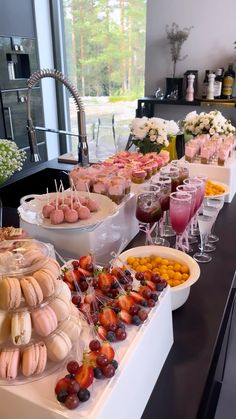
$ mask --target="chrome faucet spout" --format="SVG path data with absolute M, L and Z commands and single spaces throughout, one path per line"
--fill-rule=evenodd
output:
M 82 101 L 75 86 L 60 72 L 56 70 L 52 69 L 42 69 L 32 74 L 31 76 L 27 81 L 28 90 L 27 95 L 27 128 L 30 148 L 31 154 L 31 161 L 35 162 L 40 160 L 37 143 L 36 136 L 36 132 L 37 127 L 34 126 L 31 115 L 31 92 L 36 83 L 43 78 L 51 77 L 60 82 L 64 84 L 69 91 L 75 103 L 77 111 L 78 129 L 78 163 L 83 166 L 87 166 L 89 163 L 89 156 L 87 140 L 86 129 L 86 122 L 84 106 Z M 45 131 L 64 133 L 71 135 L 75 135 L 74 134 L 63 131 L 45 128 Z M 40 126 L 39 129 L 44 130 Z

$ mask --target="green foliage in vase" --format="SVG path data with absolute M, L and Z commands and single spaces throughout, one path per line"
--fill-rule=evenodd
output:
M 167 38 L 170 45 L 171 55 L 171 56 L 173 63 L 173 77 L 175 77 L 176 73 L 176 65 L 177 61 L 181 61 L 188 57 L 186 55 L 182 57 L 181 56 L 181 50 L 184 42 L 188 39 L 190 32 L 193 27 L 194 26 L 191 26 L 187 28 L 180 29 L 179 25 L 174 22 L 173 22 L 171 26 L 167 25 L 166 24 L 166 28 Z
M 0 184 L 4 183 L 10 177 L 17 171 L 21 170 L 23 166 L 23 163 L 26 159 L 26 153 L 18 148 L 15 142 L 10 140 L 4 139 L 0 139 Z

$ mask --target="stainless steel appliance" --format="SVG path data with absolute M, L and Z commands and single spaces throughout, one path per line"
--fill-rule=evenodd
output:
M 39 68 L 36 43 L 35 39 L 16 37 L 6 37 L 0 36 L 0 137 L 15 141 L 19 148 L 24 149 L 27 153 L 27 159 L 24 165 L 25 169 L 30 163 L 30 149 L 28 141 L 28 135 L 26 126 L 27 114 L 27 80 L 33 72 Z M 32 116 L 36 124 L 42 126 L 44 125 L 43 108 L 41 89 L 40 85 L 36 85 L 32 90 L 32 99 L 31 108 Z M 47 160 L 47 154 L 45 133 L 41 132 L 37 137 L 37 143 L 40 151 L 41 161 Z

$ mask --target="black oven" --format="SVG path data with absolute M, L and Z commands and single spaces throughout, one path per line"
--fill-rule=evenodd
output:
M 24 168 L 30 165 L 30 152 L 28 140 L 28 136 L 26 126 L 27 118 L 26 105 L 27 91 L 26 82 L 32 73 L 39 69 L 36 46 L 36 41 L 32 39 L 16 37 L 4 37 L 0 36 L 0 126 L 0 133 L 2 137 L 15 141 L 19 148 L 24 149 L 27 153 L 27 160 L 24 165 Z M 39 85 L 32 89 L 32 98 L 31 103 L 32 113 L 32 117 L 36 126 L 44 126 L 43 109 L 41 86 Z M 45 133 L 39 131 L 37 138 L 41 159 L 47 161 L 47 154 Z

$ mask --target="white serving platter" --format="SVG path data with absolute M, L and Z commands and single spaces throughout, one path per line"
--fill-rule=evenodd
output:
M 44 218 L 42 215 L 42 210 L 43 206 L 50 202 L 54 201 L 56 198 L 56 193 L 52 193 L 41 195 L 32 195 L 21 198 L 21 205 L 18 210 L 22 219 L 27 222 L 39 225 L 43 228 L 57 230 L 74 230 L 90 228 L 88 229 L 94 228 L 94 227 L 110 217 L 116 214 L 117 210 L 117 205 L 113 202 L 106 196 L 99 194 L 90 193 L 84 192 L 77 192 L 78 197 L 89 197 L 95 201 L 96 201 L 99 207 L 99 210 L 91 213 L 91 218 L 84 220 L 80 220 L 74 223 L 68 223 L 64 222 L 60 224 L 56 225 L 52 224 L 49 219 Z M 29 197 L 32 200 L 28 201 Z

